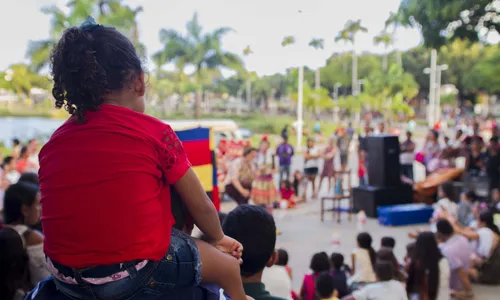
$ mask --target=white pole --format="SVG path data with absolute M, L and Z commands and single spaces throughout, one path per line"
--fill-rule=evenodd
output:
M 429 96 L 428 117 L 429 127 L 433 127 L 435 122 L 435 118 L 434 120 L 435 114 L 434 110 L 435 108 L 435 92 L 436 79 L 437 57 L 437 53 L 436 49 L 432 49 L 431 52 L 431 56 L 430 77 Z
M 440 120 L 441 116 L 440 98 L 441 84 L 441 77 L 442 71 L 441 67 L 438 67 L 437 71 L 436 69 L 436 84 L 437 82 L 435 97 L 436 105 L 435 116 L 435 120 L 438 121 Z
M 358 89 L 357 91 L 358 86 L 357 73 L 357 58 L 355 49 L 353 49 L 352 54 L 352 95 L 355 96 L 358 94 Z
M 302 64 L 299 68 L 298 79 L 298 95 L 297 116 L 297 145 L 296 147 L 299 152 L 302 148 L 302 144 L 303 124 L 303 83 L 304 69 Z

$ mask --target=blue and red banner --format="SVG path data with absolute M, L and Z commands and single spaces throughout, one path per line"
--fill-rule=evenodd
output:
M 183 144 L 184 149 L 192 165 L 193 169 L 197 175 L 202 185 L 218 210 L 220 209 L 220 202 L 217 184 L 217 171 L 214 151 L 215 149 L 215 145 L 211 130 L 210 128 L 204 128 L 201 127 L 187 130 L 176 131 L 177 135 Z

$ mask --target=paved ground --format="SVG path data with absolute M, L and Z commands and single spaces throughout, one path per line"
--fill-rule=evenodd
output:
M 331 215 L 327 215 L 325 222 L 321 222 L 319 216 L 319 201 L 306 203 L 293 210 L 288 210 L 283 217 L 281 212 L 275 212 L 276 223 L 282 234 L 278 236 L 277 247 L 286 249 L 290 257 L 290 265 L 293 271 L 293 288 L 299 291 L 303 276 L 309 271 L 309 264 L 311 256 L 316 252 L 325 251 L 329 253 L 336 251 L 344 254 L 347 260 L 350 261 L 350 254 L 355 245 L 355 238 L 358 232 L 357 227 L 356 216 L 349 222 L 345 213 L 342 217 L 342 222 L 338 224 Z M 374 242 L 374 248 L 378 250 L 380 239 L 384 236 L 392 236 L 397 240 L 395 251 L 397 258 L 402 261 L 406 251 L 406 246 L 410 241 L 406 233 L 427 226 L 395 227 L 382 227 L 374 220 L 369 219 L 364 229 L 372 235 Z M 493 287 L 474 285 L 475 299 L 486 300 L 499 299 L 500 287 Z M 331 243 L 333 234 L 336 229 L 341 234 L 341 244 L 339 248 L 333 249 Z M 234 208 L 235 204 L 231 202 L 225 202 L 222 207 L 223 211 L 227 212 Z

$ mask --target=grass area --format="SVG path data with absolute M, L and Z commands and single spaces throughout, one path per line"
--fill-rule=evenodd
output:
M 1 107 L 0 110 L 0 117 L 37 117 L 42 118 L 61 119 L 65 119 L 68 115 L 66 111 L 61 109 L 61 110 L 42 108 L 21 109 L 9 108 L 5 108 Z

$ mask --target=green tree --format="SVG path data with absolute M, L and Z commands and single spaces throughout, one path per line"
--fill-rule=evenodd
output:
M 388 49 L 393 43 L 393 36 L 384 30 L 376 36 L 374 37 L 374 41 L 375 45 L 383 45 L 385 49 L 385 51 L 383 55 L 383 61 L 382 65 L 383 71 L 386 71 L 388 67 Z
M 0 73 L 0 88 L 8 90 L 14 92 L 20 98 L 28 97 L 30 93 L 33 88 L 40 88 L 46 90 L 50 88 L 51 84 L 48 77 L 42 76 L 32 72 L 28 66 L 24 64 L 14 64 L 9 67 L 6 71 Z
M 448 70 L 442 73 L 442 78 L 444 83 L 454 84 L 458 91 L 458 98 L 461 104 L 465 100 L 465 96 L 467 92 L 466 77 L 471 71 L 475 65 L 476 65 L 485 58 L 489 57 L 492 49 L 481 44 L 477 43 L 473 43 L 467 40 L 462 40 L 456 39 L 451 43 L 441 48 L 439 52 L 440 62 L 448 64 Z
M 437 49 L 446 44 L 448 38 L 452 38 L 467 39 L 473 41 L 485 40 L 484 39 L 489 31 L 500 32 L 500 26 L 499 9 L 497 5 L 494 5 L 495 0 L 448 0 L 444 1 L 432 0 L 402 0 L 398 12 L 401 16 L 405 24 L 420 29 L 424 39 L 424 43 L 427 47 Z
M 328 59 L 325 67 L 321 68 L 321 85 L 326 88 L 332 93 L 334 91 L 334 87 L 337 83 L 341 84 L 343 92 L 347 92 L 350 87 L 351 89 L 352 68 L 349 68 L 350 64 L 352 61 L 352 53 L 335 53 Z M 358 57 L 358 70 L 359 78 L 366 78 L 373 72 L 382 70 L 380 57 L 372 54 L 363 54 Z
M 194 74 L 195 80 L 199 85 L 195 103 L 195 117 L 200 119 L 201 113 L 201 104 L 203 91 L 202 80 L 202 74 L 204 70 L 216 70 L 220 68 L 226 68 L 240 71 L 243 65 L 241 58 L 236 54 L 229 52 L 223 50 L 221 41 L 224 36 L 233 30 L 227 27 L 217 28 L 210 32 L 203 32 L 203 28 L 199 23 L 197 14 L 195 13 L 192 19 L 186 24 L 187 34 L 188 35 L 184 36 L 172 30 L 164 29 L 160 30 L 160 40 L 163 45 L 163 49 L 153 55 L 153 58 L 160 67 L 167 63 L 174 62 L 180 73 L 184 73 L 184 67 L 189 65 L 195 68 Z
M 392 31 L 391 34 L 393 41 L 394 44 L 395 40 L 395 36 L 397 31 L 399 27 L 403 26 L 404 22 L 404 17 L 402 13 L 396 12 L 390 12 L 390 14 L 388 18 L 385 22 L 385 26 L 384 31 L 388 31 L 389 27 L 392 27 Z M 395 50 L 396 61 L 398 65 L 403 66 L 403 62 L 402 58 L 401 51 L 397 50 Z
M 71 0 L 67 5 L 69 9 L 68 14 L 55 5 L 42 8 L 42 12 L 50 16 L 51 20 L 50 38 L 44 40 L 30 41 L 28 45 L 27 56 L 30 60 L 30 65 L 34 71 L 38 71 L 48 66 L 50 57 L 50 51 L 62 34 L 65 29 L 74 26 L 78 26 L 85 21 L 88 16 L 95 16 L 98 23 L 109 26 L 113 26 L 128 37 L 135 45 L 139 55 L 142 57 L 146 57 L 146 49 L 139 41 L 136 16 L 142 11 L 142 7 L 133 8 L 122 3 L 122 0 Z
M 323 110 L 328 110 L 333 108 L 333 99 L 329 95 L 328 90 L 323 88 L 313 89 L 310 85 L 305 82 L 303 92 L 303 103 L 305 111 L 313 114 L 316 107 L 317 107 Z M 298 94 L 296 92 L 291 95 L 292 100 L 296 103 L 298 99 Z
M 464 76 L 464 80 L 465 88 L 471 91 L 478 90 L 483 90 L 493 94 L 496 93 L 500 93 L 500 76 L 497 75 L 500 74 L 500 51 L 496 50 L 490 55 L 486 57 L 478 63 L 468 72 Z
M 357 73 L 358 69 L 357 68 L 357 57 L 355 51 L 355 38 L 358 33 L 362 32 L 366 32 L 369 30 L 361 25 L 361 20 L 354 21 L 350 19 L 344 26 L 344 27 L 337 35 L 334 42 L 342 41 L 346 43 L 351 43 L 353 47 L 352 54 L 352 90 L 354 95 L 358 92 L 357 83 L 358 78 Z
M 324 49 L 324 39 L 317 38 L 313 38 L 309 43 L 309 46 L 317 50 L 322 49 Z M 320 86 L 320 68 L 317 68 L 315 72 L 315 88 L 319 88 Z
M 418 47 L 414 48 L 407 51 L 402 54 L 402 58 L 404 69 L 409 73 L 413 75 L 420 88 L 422 92 L 427 92 L 429 89 L 429 76 L 422 71 L 429 66 L 430 58 L 430 54 L 428 50 L 422 46 Z

